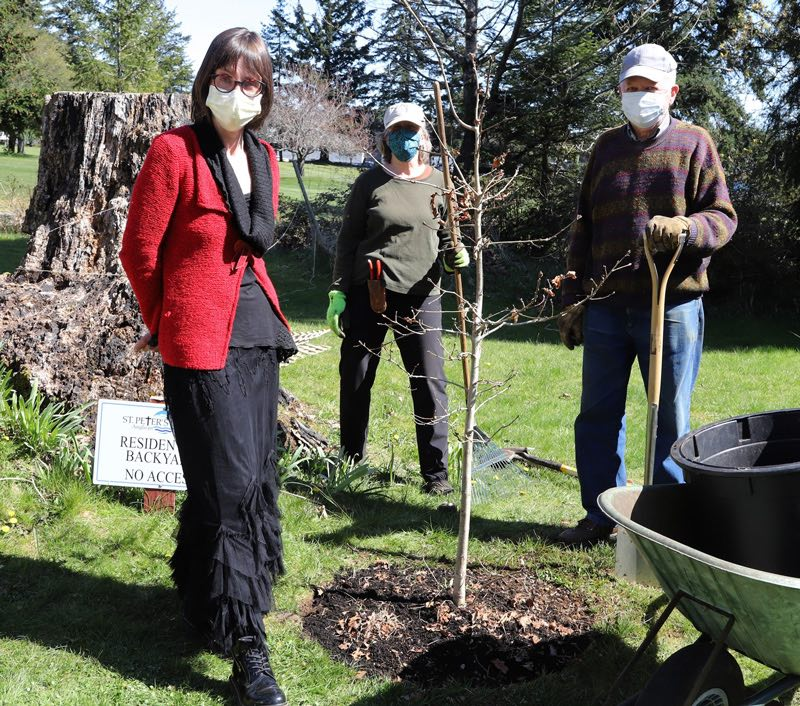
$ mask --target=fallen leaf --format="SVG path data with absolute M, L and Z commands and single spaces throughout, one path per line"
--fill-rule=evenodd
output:
M 491 664 L 503 674 L 508 674 L 509 669 L 505 662 L 501 660 L 496 658 L 491 661 Z

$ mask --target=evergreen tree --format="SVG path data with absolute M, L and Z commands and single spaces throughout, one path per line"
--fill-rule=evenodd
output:
M 510 164 L 522 166 L 525 197 L 514 237 L 542 237 L 560 231 L 574 214 L 574 197 L 588 149 L 600 132 L 624 122 L 616 89 L 621 58 L 633 47 L 644 42 L 656 42 L 670 49 L 678 62 L 678 84 L 682 87 L 672 114 L 711 129 L 728 168 L 737 146 L 742 147 L 748 119 L 739 95 L 746 90 L 745 52 L 739 51 L 760 31 L 749 14 L 736 11 L 738 0 L 716 0 L 700 5 L 680 0 L 661 0 L 654 9 L 651 2 L 580 0 L 566 7 L 541 0 L 527 0 L 520 39 L 510 56 L 504 79 L 499 85 L 489 117 L 497 129 L 491 137 L 496 151 L 507 151 Z
M 526 0 L 511 2 L 504 0 L 428 0 L 417 5 L 410 2 L 432 37 L 449 78 L 450 88 L 462 120 L 470 124 L 475 120 L 479 92 L 484 92 L 485 86 L 478 84 L 489 74 L 493 76 L 490 96 L 497 91 L 508 68 L 507 58 L 519 40 Z M 463 169 L 468 172 L 472 170 L 475 147 L 474 133 L 465 130 L 461 141 L 459 160 Z M 494 108 L 490 102 L 490 111 Z
M 375 102 L 377 107 L 381 108 L 396 102 L 423 102 L 423 97 L 430 95 L 432 82 L 439 78 L 440 71 L 431 51 L 428 40 L 416 21 L 405 8 L 397 4 L 391 4 L 382 16 L 377 40 L 374 45 L 374 59 L 382 65 L 381 72 L 375 79 Z M 419 4 L 412 1 L 412 7 Z
M 261 35 L 270 51 L 275 79 L 278 86 L 282 85 L 288 71 L 290 52 L 290 43 L 288 27 L 289 23 L 286 13 L 286 0 L 277 0 L 271 16 L 271 23 L 267 25 L 261 24 Z
M 191 84 L 192 70 L 185 54 L 185 47 L 188 37 L 180 33 L 174 11 L 167 10 L 163 0 L 56 0 L 51 3 L 48 20 L 69 47 L 69 56 L 79 87 L 84 90 L 157 92 L 162 91 L 187 90 Z
M 24 151 L 24 134 L 39 132 L 44 96 L 54 90 L 69 88 L 71 84 L 69 73 L 59 45 L 48 35 L 36 26 L 40 19 L 41 6 L 38 0 L 0 0 L 0 130 L 8 135 L 10 151 Z
M 359 101 L 365 93 L 372 76 L 366 71 L 371 58 L 371 45 L 364 40 L 363 33 L 371 24 L 372 13 L 367 11 L 365 0 L 318 0 L 317 11 L 309 18 L 298 0 L 292 18 L 286 20 L 286 32 L 292 47 L 289 57 L 292 63 L 311 67 L 335 83 L 345 86 Z
M 800 33 L 797 29 L 800 25 L 800 3 L 796 0 L 788 0 L 781 4 L 778 16 L 768 46 L 774 58 L 773 63 L 776 69 L 769 87 L 771 96 L 769 122 L 775 137 L 772 153 L 787 179 L 795 187 L 800 189 Z M 795 198 L 793 211 L 795 219 L 800 219 L 800 199 Z

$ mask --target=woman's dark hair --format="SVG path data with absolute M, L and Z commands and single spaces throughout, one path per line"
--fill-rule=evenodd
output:
M 261 113 L 246 125 L 249 129 L 256 130 L 263 124 L 271 109 L 273 98 L 273 78 L 271 57 L 263 40 L 258 33 L 242 28 L 232 28 L 219 33 L 211 43 L 195 78 L 192 90 L 192 105 L 191 114 L 193 122 L 199 122 L 210 118 L 210 112 L 206 105 L 211 77 L 220 68 L 235 66 L 241 59 L 246 69 L 258 75 L 264 85 L 261 95 Z

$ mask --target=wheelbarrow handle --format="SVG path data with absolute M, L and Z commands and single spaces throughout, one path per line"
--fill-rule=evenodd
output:
M 651 316 L 649 369 L 647 393 L 648 399 L 648 409 L 646 429 L 644 484 L 649 485 L 653 483 L 655 456 L 655 443 L 657 431 L 657 421 L 660 398 L 663 351 L 663 334 L 667 283 L 675 265 L 684 247 L 688 234 L 686 230 L 679 235 L 677 246 L 663 274 L 659 275 L 654 260 L 650 238 L 645 230 L 644 239 L 644 250 L 651 276 Z

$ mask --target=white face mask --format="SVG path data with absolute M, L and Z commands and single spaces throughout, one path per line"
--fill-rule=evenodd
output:
M 222 128 L 230 132 L 235 132 L 241 129 L 262 112 L 261 95 L 252 97 L 245 96 L 237 87 L 227 93 L 223 93 L 210 84 L 208 95 L 206 99 L 206 105 Z
M 633 126 L 642 129 L 651 129 L 660 123 L 667 111 L 667 94 L 655 92 L 640 91 L 642 92 L 631 92 L 622 94 L 622 109 L 625 116 Z

